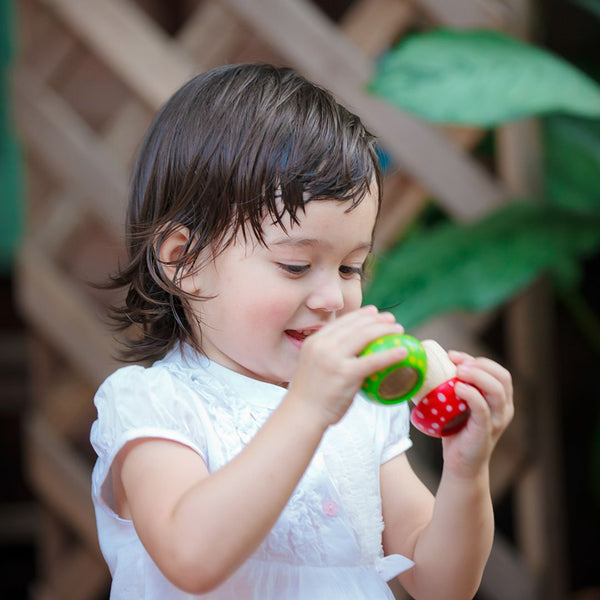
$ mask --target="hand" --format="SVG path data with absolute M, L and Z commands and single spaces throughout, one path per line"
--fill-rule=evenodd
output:
M 457 474 L 470 476 L 488 463 L 492 452 L 499 438 L 512 419 L 514 412 L 512 379 L 510 373 L 503 367 L 494 361 L 486 358 L 473 358 L 468 354 L 452 351 L 448 354 L 457 367 L 457 376 L 460 381 L 455 387 L 456 395 L 467 402 L 472 411 L 465 427 L 456 434 L 443 439 L 444 460 L 445 466 Z
M 288 395 L 312 406 L 326 425 L 337 423 L 345 413 L 359 389 L 365 377 L 376 371 L 389 366 L 405 358 L 406 350 L 402 348 L 394 348 L 387 351 L 359 357 L 361 350 L 370 342 L 383 335 L 404 333 L 403 327 L 397 323 L 392 313 L 380 312 L 373 306 L 367 306 L 342 316 L 305 340 L 300 355 L 299 363 L 294 378 L 290 383 Z

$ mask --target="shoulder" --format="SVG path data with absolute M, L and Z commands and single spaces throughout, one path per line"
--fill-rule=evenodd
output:
M 158 363 L 150 367 L 136 366 L 122 367 L 109 376 L 102 384 L 96 393 L 94 400 L 98 415 L 92 426 L 91 441 L 98 454 L 105 453 L 112 456 L 124 443 L 140 437 L 159 437 L 172 439 L 192 445 L 205 438 L 205 421 L 202 408 L 202 395 L 207 393 L 199 385 L 197 389 L 180 374 L 166 364 Z
M 159 403 L 164 400 L 173 400 L 172 392 L 177 390 L 179 398 L 185 386 L 173 371 L 162 365 L 158 364 L 150 367 L 145 367 L 138 365 L 133 365 L 120 368 L 109 376 L 101 385 L 96 393 L 94 400 L 99 414 L 104 410 L 112 409 L 116 410 L 134 407 L 139 410 L 147 405 Z

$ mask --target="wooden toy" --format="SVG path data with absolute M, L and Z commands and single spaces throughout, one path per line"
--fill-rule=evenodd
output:
M 414 426 L 425 434 L 436 437 L 445 437 L 458 432 L 466 424 L 470 411 L 466 402 L 456 396 L 454 387 L 457 381 L 456 374 L 456 367 L 444 349 L 436 342 L 432 340 L 426 340 L 421 343 L 427 355 L 428 369 L 424 382 L 417 395 L 412 398 L 415 406 L 411 414 L 411 421 Z
M 361 392 L 369 399 L 386 404 L 395 404 L 409 399 L 420 389 L 425 379 L 425 374 L 427 370 L 427 358 L 423 347 L 419 340 L 407 334 L 385 336 L 377 339 L 372 342 L 362 351 L 361 355 L 366 355 L 400 346 L 407 348 L 408 354 L 405 359 L 391 366 L 376 372 L 364 380 Z
M 443 348 L 432 339 L 421 342 L 409 334 L 383 336 L 370 343 L 360 355 L 365 355 L 399 346 L 406 347 L 408 356 L 402 361 L 375 373 L 364 380 L 361 391 L 368 399 L 386 404 L 394 404 L 411 399 L 415 405 L 411 415 L 411 422 L 420 431 L 433 437 L 444 437 L 456 433 L 466 424 L 470 411 L 466 401 L 456 397 L 454 387 L 457 381 L 456 368 Z

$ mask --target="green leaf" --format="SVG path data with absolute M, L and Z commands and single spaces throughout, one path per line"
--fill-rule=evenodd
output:
M 543 120 L 543 134 L 545 155 L 544 159 L 546 175 L 546 198 L 552 204 L 583 213 L 600 213 L 600 120 L 593 121 L 564 116 L 552 116 Z
M 376 266 L 373 280 L 365 293 L 365 301 L 392 311 L 406 327 L 412 327 L 438 314 L 456 310 L 477 311 L 497 307 L 524 288 L 543 272 L 552 271 L 553 265 L 558 264 L 564 269 L 566 261 L 589 253 L 600 245 L 600 217 L 592 218 L 554 208 L 523 202 L 510 204 L 477 223 L 465 225 L 448 223 L 399 245 L 380 258 Z
M 591 78 L 560 58 L 542 49 L 522 42 L 498 32 L 477 30 L 460 31 L 442 29 L 410 36 L 382 58 L 368 87 L 371 92 L 407 111 L 429 121 L 487 127 L 515 119 L 555 112 L 565 112 L 587 117 L 600 117 L 600 87 Z

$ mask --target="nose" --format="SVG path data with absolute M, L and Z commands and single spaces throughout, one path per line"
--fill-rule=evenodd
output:
M 341 310 L 344 306 L 344 295 L 342 286 L 343 282 L 337 274 L 334 276 L 325 276 L 320 278 L 310 293 L 306 300 L 306 304 L 311 310 L 329 312 L 336 312 Z

